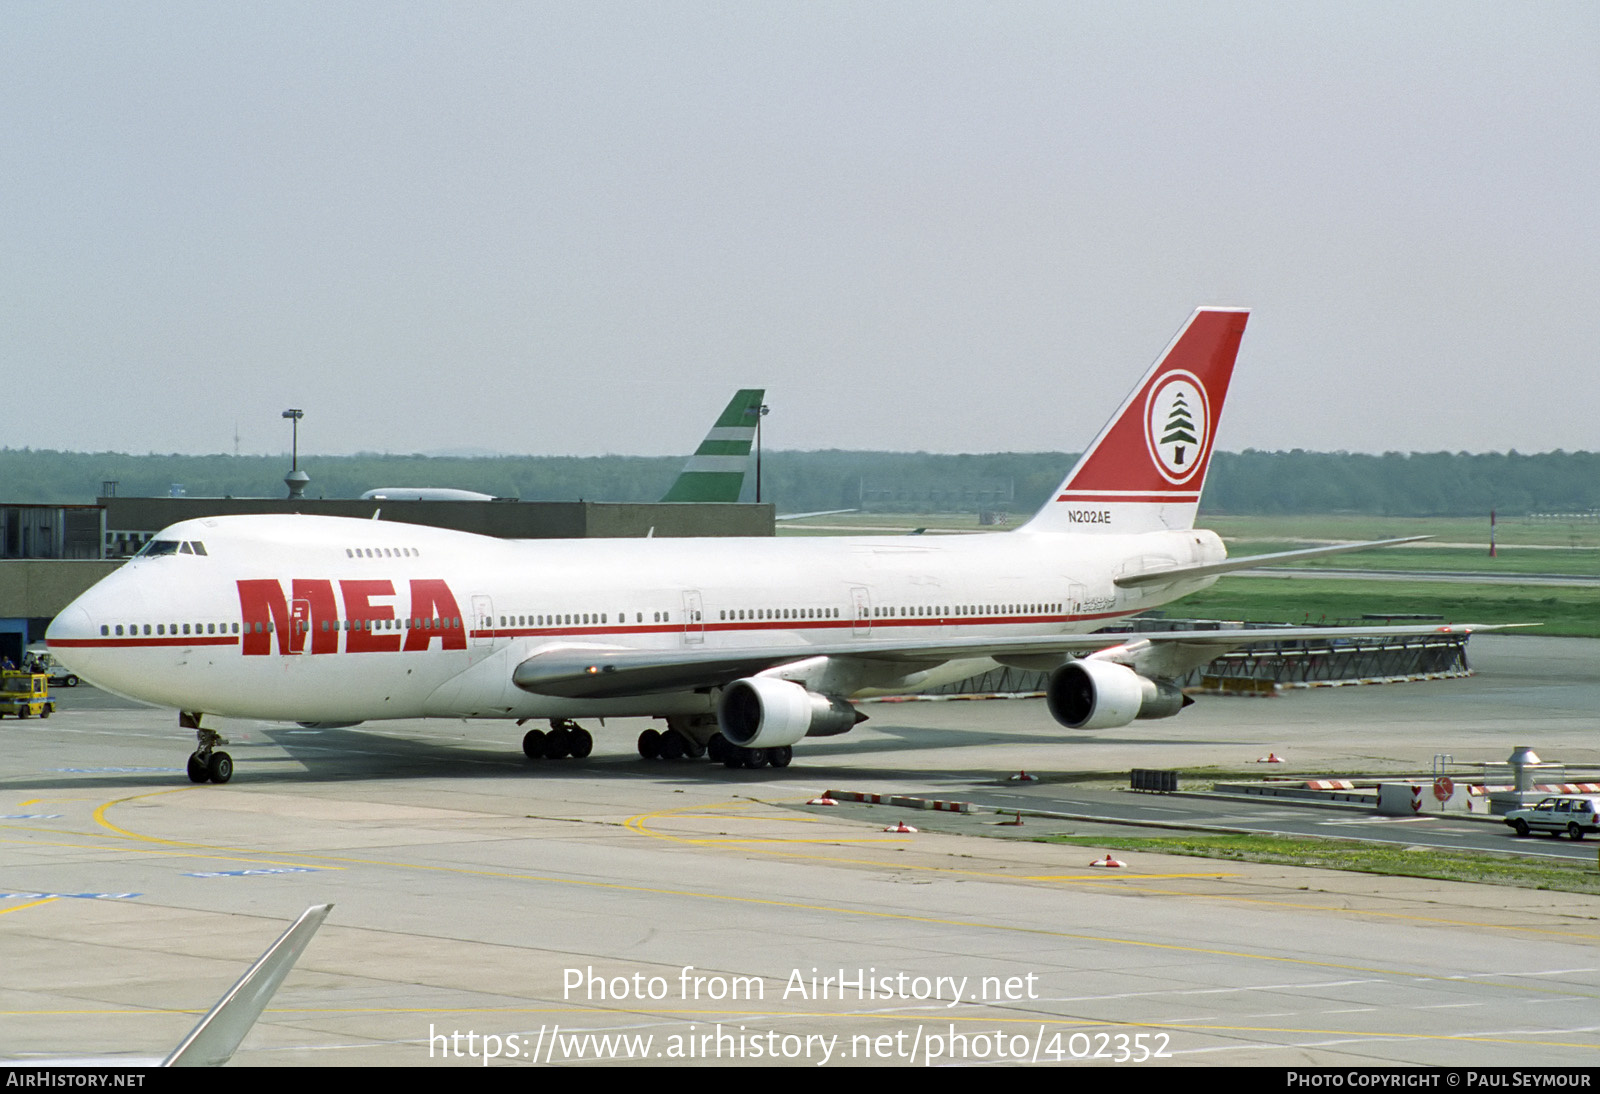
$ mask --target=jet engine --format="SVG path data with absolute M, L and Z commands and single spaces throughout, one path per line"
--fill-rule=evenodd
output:
M 1061 666 L 1050 674 L 1046 691 L 1048 709 L 1057 722 L 1072 729 L 1089 730 L 1128 725 L 1132 720 L 1170 717 L 1192 702 L 1173 681 L 1147 678 L 1122 665 L 1104 660 L 1080 659 Z
M 768 677 L 751 677 L 735 681 L 726 687 L 718 704 L 718 721 L 721 734 L 733 744 L 748 748 L 770 748 L 791 745 L 805 736 L 831 736 L 846 732 L 867 718 L 846 701 L 817 694 L 794 682 Z

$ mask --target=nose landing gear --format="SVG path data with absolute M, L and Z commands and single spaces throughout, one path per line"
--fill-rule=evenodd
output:
M 180 712 L 179 721 L 180 727 L 195 730 L 198 748 L 187 760 L 187 774 L 190 781 L 197 784 L 209 781 L 218 784 L 224 784 L 231 780 L 234 768 L 231 756 L 225 752 L 216 750 L 216 746 L 227 744 L 227 740 L 214 731 L 201 727 L 201 713 Z

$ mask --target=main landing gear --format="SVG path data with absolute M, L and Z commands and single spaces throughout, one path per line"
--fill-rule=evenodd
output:
M 718 731 L 716 718 L 709 716 L 668 716 L 665 730 L 646 729 L 638 736 L 637 748 L 642 759 L 670 761 L 707 758 L 730 769 L 787 768 L 793 759 L 792 746 L 749 748 L 733 744 Z M 523 752 L 531 760 L 589 757 L 593 748 L 593 737 L 571 719 L 551 719 L 549 730 L 529 730 L 523 738 Z
M 231 780 L 234 769 L 232 758 L 228 753 L 216 750 L 216 746 L 229 743 L 215 731 L 202 728 L 200 724 L 201 713 L 180 712 L 179 722 L 181 728 L 192 729 L 196 732 L 198 747 L 187 760 L 187 773 L 190 781 L 197 784 L 209 781 L 218 784 L 224 784 Z
M 529 759 L 558 759 L 569 756 L 580 759 L 588 757 L 593 750 L 593 739 L 590 733 L 568 719 L 552 719 L 550 731 L 532 730 L 526 733 L 523 740 L 523 750 Z
M 643 731 L 638 738 L 637 747 L 640 756 L 645 759 L 674 761 L 686 758 L 698 758 L 705 755 L 706 749 L 691 737 L 675 728 L 669 728 L 664 732 L 651 728 Z
M 716 719 L 681 719 L 668 717 L 668 730 L 646 729 L 639 735 L 637 748 L 641 757 L 648 760 L 675 760 L 706 757 L 731 769 L 744 768 L 754 769 L 769 766 L 780 768 L 789 767 L 793 754 L 792 747 L 749 748 L 733 744 L 715 729 Z M 709 734 L 696 734 L 697 730 L 710 730 Z
M 775 768 L 785 768 L 790 765 L 793 755 L 792 745 L 762 748 L 750 748 L 733 744 L 719 732 L 712 737 L 707 750 L 713 762 L 720 762 L 728 769 L 757 769 L 768 766 Z

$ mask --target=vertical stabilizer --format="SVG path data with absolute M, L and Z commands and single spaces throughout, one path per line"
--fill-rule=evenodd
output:
M 736 393 L 662 500 L 666 502 L 737 502 L 741 493 L 764 394 L 764 389 L 744 389 Z
M 1122 534 L 1192 528 L 1224 401 L 1249 312 L 1243 309 L 1202 308 L 1196 311 L 1086 451 L 1049 502 L 1019 531 Z

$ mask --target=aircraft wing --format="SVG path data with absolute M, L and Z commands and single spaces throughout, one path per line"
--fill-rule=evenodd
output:
M 1509 625 L 1431 624 L 1363 627 L 1281 627 L 1005 637 L 903 641 L 860 639 L 846 643 L 791 644 L 735 649 L 659 650 L 595 647 L 557 647 L 540 651 L 521 662 L 512 673 L 515 686 L 533 693 L 576 699 L 598 699 L 720 687 L 739 679 L 820 657 L 903 664 L 908 672 L 957 659 L 972 658 L 1048 660 L 1101 654 L 1119 660 L 1119 651 L 1139 649 L 1142 662 L 1154 658 L 1162 675 L 1178 675 L 1237 648 L 1268 642 L 1355 639 L 1474 633 Z
M 836 509 L 819 511 L 792 513 L 780 513 L 775 516 L 775 521 L 792 521 L 824 516 L 852 513 L 856 512 L 856 509 Z
M 311 907 L 284 933 L 218 1002 L 163 1062 L 162 1066 L 221 1066 L 231 1058 L 331 910 L 331 903 Z
M 230 1060 L 331 910 L 332 903 L 309 907 L 297 920 L 248 970 L 166 1057 L 110 1056 L 87 1058 L 40 1057 L 31 1059 L 0 1059 L 0 1068 L 97 1069 L 200 1066 L 221 1066 Z

